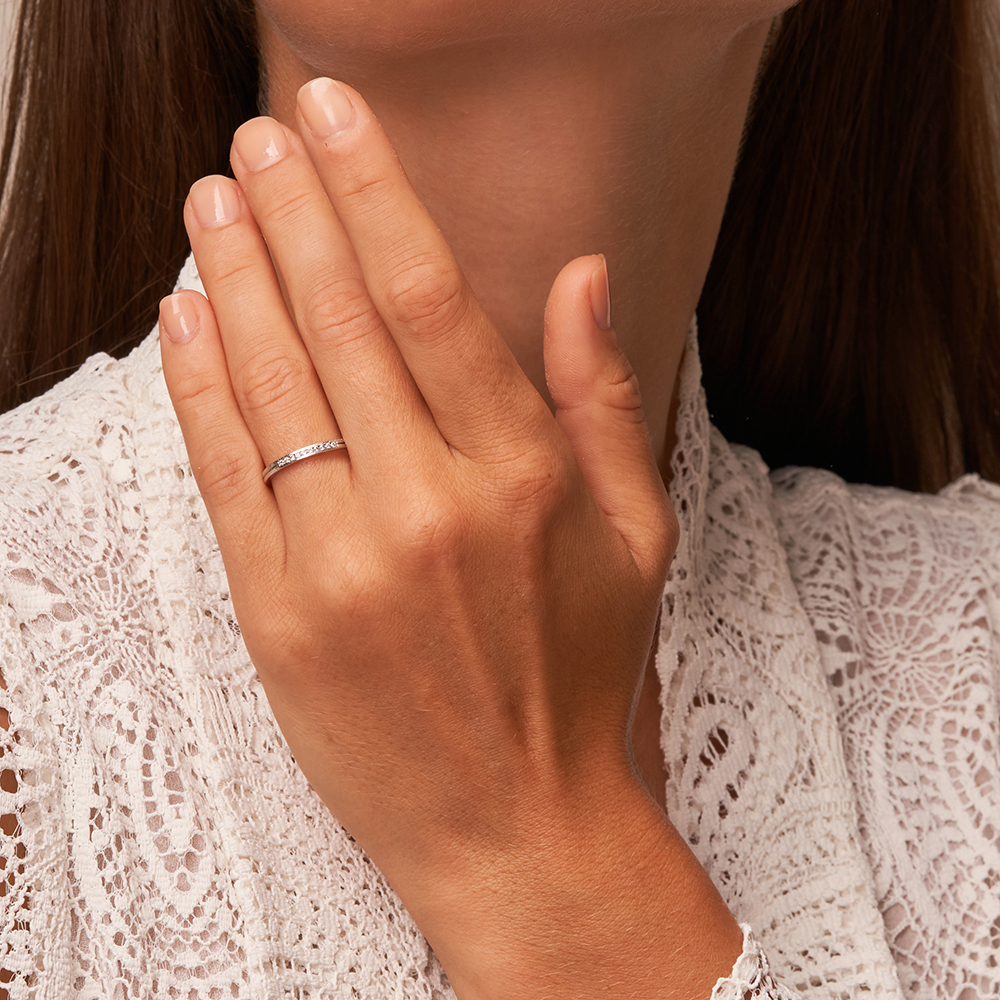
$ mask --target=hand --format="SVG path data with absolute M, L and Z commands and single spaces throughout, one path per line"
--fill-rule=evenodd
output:
M 439 954 L 462 999 L 500 995 L 512 960 L 527 970 L 537 964 L 538 929 L 558 923 L 584 883 L 605 888 L 641 844 L 667 854 L 704 893 L 696 868 L 639 786 L 627 746 L 630 718 L 677 529 L 649 444 L 634 378 L 612 335 L 594 319 L 607 314 L 606 272 L 600 258 L 579 258 L 556 278 L 546 313 L 544 365 L 556 412 L 551 413 L 471 294 L 444 240 L 419 203 L 372 113 L 353 90 L 316 80 L 299 92 L 299 136 L 269 118 L 250 121 L 235 135 L 232 162 L 238 183 L 216 176 L 196 183 L 184 214 L 210 304 L 190 291 L 165 300 L 162 311 L 164 371 L 196 477 L 219 541 L 242 634 L 288 744 L 317 793 L 384 871 Z M 349 447 L 290 466 L 264 486 L 260 474 L 265 464 L 299 447 L 342 436 Z M 644 912 L 629 898 L 620 932 Z M 581 924 L 580 959 L 596 947 Z M 547 939 L 541 949 L 537 981 L 546 980 Z

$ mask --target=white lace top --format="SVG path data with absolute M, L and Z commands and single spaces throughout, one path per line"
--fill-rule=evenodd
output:
M 283 743 L 241 641 L 214 537 L 193 480 L 150 336 L 125 362 L 98 356 L 54 390 L 0 419 L 0 660 L 11 729 L 0 731 L 0 962 L 13 1000 L 320 998 L 445 1000 L 452 992 L 435 957 L 383 878 L 312 793 Z M 769 475 L 754 451 L 728 445 L 709 424 L 693 337 L 684 362 L 672 495 L 683 533 L 665 593 L 658 661 L 664 692 L 662 742 L 668 773 L 668 813 L 712 876 L 737 918 L 754 928 L 732 977 L 715 988 L 717 997 L 894 997 L 975 1000 L 1000 993 L 1000 489 L 969 475 L 934 497 L 849 485 L 827 472 L 794 468 Z M 180 281 L 199 287 L 190 266 Z

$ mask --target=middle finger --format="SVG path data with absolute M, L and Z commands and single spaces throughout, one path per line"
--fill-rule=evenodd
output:
M 344 434 L 352 446 L 352 465 L 364 465 L 366 456 L 393 459 L 433 440 L 443 444 L 400 352 L 371 299 L 351 244 L 299 138 L 276 121 L 265 117 L 246 122 L 234 136 L 232 165 L 284 281 L 293 317 Z

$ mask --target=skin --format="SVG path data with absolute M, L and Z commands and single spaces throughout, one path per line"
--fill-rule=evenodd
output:
M 549 399 L 542 360 L 542 314 L 553 279 L 567 260 L 596 249 L 607 255 L 615 286 L 615 329 L 638 377 L 653 448 L 667 481 L 674 442 L 672 402 L 686 332 L 711 260 L 760 52 L 780 2 L 605 2 L 582 0 L 476 5 L 460 2 L 331 5 L 325 0 L 264 0 L 258 18 L 271 114 L 294 129 L 296 92 L 319 72 L 331 72 L 360 89 L 388 132 L 418 194 L 443 233 L 476 294 L 540 394 Z M 646 670 L 633 733 L 634 755 L 652 795 L 663 805 L 665 777 L 659 743 L 659 679 L 652 668 Z M 589 31 L 568 31 L 571 23 L 587 23 Z
M 164 300 L 161 312 L 163 369 L 222 553 L 247 647 L 295 758 L 320 796 L 382 868 L 440 957 L 461 1000 L 507 996 L 511 984 L 537 997 L 705 997 L 739 954 L 742 935 L 718 894 L 639 778 L 663 801 L 655 672 L 639 690 L 677 530 L 659 469 L 671 447 L 674 389 L 684 338 L 712 253 L 757 65 L 777 4 L 668 2 L 387 0 L 378 4 L 262 0 L 258 12 L 272 116 L 245 124 L 233 140 L 234 181 L 207 177 L 193 187 L 184 216 L 210 301 L 187 291 Z M 349 448 L 295 465 L 264 486 L 260 469 L 292 448 L 341 435 Z M 608 269 L 615 283 L 615 330 L 608 329 Z M 357 88 L 309 81 L 328 72 Z

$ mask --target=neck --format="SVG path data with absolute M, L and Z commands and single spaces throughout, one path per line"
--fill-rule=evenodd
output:
M 557 271 L 580 254 L 603 252 L 609 260 L 616 332 L 640 379 L 655 453 L 670 459 L 672 398 L 685 338 L 713 252 L 769 19 L 736 26 L 674 15 L 621 24 L 592 33 L 543 32 L 453 44 L 424 51 L 344 49 L 304 44 L 262 17 L 260 26 L 270 114 L 292 127 L 297 87 L 318 74 L 339 77 L 359 89 L 379 116 L 415 188 L 450 243 L 475 292 L 539 391 L 545 393 L 541 334 L 545 299 Z

